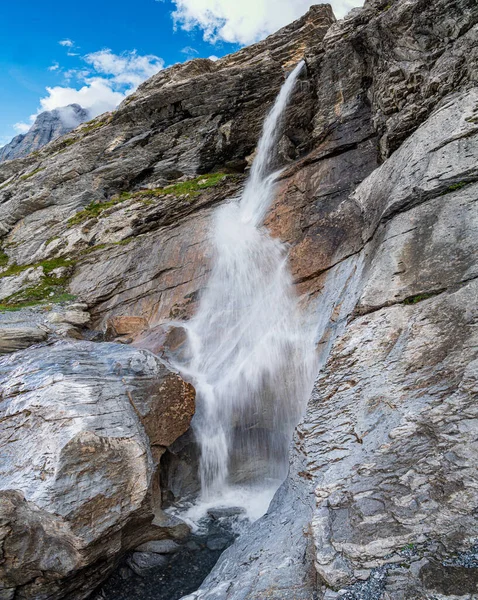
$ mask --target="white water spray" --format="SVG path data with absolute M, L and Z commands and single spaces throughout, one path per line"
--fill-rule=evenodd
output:
M 271 238 L 262 224 L 272 200 L 278 173 L 270 173 L 280 133 L 281 121 L 299 75 L 304 66 L 302 61 L 288 77 L 265 123 L 254 163 L 242 197 L 223 206 L 216 213 L 214 232 L 215 256 L 210 280 L 200 302 L 198 313 L 190 322 L 183 324 L 188 336 L 189 364 L 177 365 L 183 373 L 193 379 L 197 393 L 197 413 L 193 422 L 194 432 L 201 449 L 200 470 L 202 500 L 206 505 L 244 504 L 244 486 L 255 489 L 252 495 L 257 494 L 257 488 L 270 487 L 273 493 L 287 473 L 289 444 L 311 386 L 314 360 L 313 333 L 306 331 L 288 270 L 286 249 L 279 241 Z M 267 495 L 267 504 L 272 494 Z

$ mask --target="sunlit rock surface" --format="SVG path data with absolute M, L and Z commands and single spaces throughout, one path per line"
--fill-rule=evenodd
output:
M 3 598 L 84 598 L 110 572 L 121 552 L 149 540 L 171 537 L 167 522 L 161 527 L 162 519 L 159 482 L 158 461 L 167 446 L 188 429 L 194 410 L 194 391 L 151 353 L 113 344 L 67 341 L 41 346 L 13 354 L 0 360 L 2 462 L 0 481 L 2 560 L 0 571 Z
M 171 403 L 181 385 L 175 378 L 151 401 L 151 387 L 161 390 L 164 367 L 150 354 L 118 344 L 55 341 L 59 335 L 111 335 L 157 350 L 164 343 L 161 323 L 193 315 L 210 270 L 210 224 L 215 206 L 240 193 L 262 123 L 286 74 L 304 55 L 307 63 L 287 116 L 277 164 L 285 167 L 266 224 L 274 236 L 289 244 L 291 273 L 317 335 L 321 369 L 303 419 L 294 437 L 289 478 L 277 493 L 268 513 L 227 550 L 194 598 L 209 600 L 355 600 L 474 599 L 477 592 L 477 438 L 476 391 L 478 131 L 478 7 L 475 0 L 367 0 L 364 7 L 336 24 L 329 7 L 315 7 L 304 18 L 265 41 L 216 62 L 201 59 L 167 69 L 144 84 L 114 113 L 103 115 L 29 157 L 0 164 L 0 303 L 12 308 L 35 297 L 53 305 L 0 314 L 1 327 L 34 328 L 15 338 L 0 330 L 0 346 L 10 352 L 28 344 L 41 344 L 2 357 L 2 447 L 5 488 L 1 499 L 4 563 L 1 577 L 5 598 L 83 598 L 103 579 L 123 550 L 163 535 L 147 536 L 153 516 L 163 529 L 154 472 L 166 445 L 168 492 L 179 495 L 196 490 L 194 446 L 188 436 L 175 440 L 187 427 L 193 408 L 190 398 Z M 71 312 L 65 294 L 76 295 L 89 319 L 58 328 L 46 315 Z

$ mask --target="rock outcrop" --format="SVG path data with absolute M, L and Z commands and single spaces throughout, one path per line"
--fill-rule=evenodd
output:
M 0 500 L 2 561 L 0 567 L 0 594 L 2 598 L 85 598 L 111 572 L 120 556 L 127 550 L 147 541 L 172 537 L 169 518 L 162 513 L 158 465 L 165 448 L 188 429 L 194 410 L 194 392 L 191 386 L 169 371 L 160 360 L 148 352 L 114 344 L 79 341 L 63 341 L 34 347 L 8 356 L 0 360 L 2 462 Z M 176 535 L 185 535 L 180 526 Z
M 0 148 L 0 162 L 17 158 L 25 157 L 31 153 L 38 150 L 50 142 L 67 133 L 89 119 L 89 112 L 77 104 L 72 104 L 67 106 L 49 111 L 45 111 L 39 114 L 30 128 L 27 133 L 16 136 L 7 144 Z
M 316 214 L 311 230 L 291 251 L 291 262 L 299 289 L 313 298 L 312 309 L 320 316 L 318 334 L 322 367 L 303 420 L 296 431 L 288 480 L 278 492 L 267 515 L 225 553 L 202 587 L 188 599 L 346 599 L 475 598 L 478 587 L 476 497 L 476 361 L 477 277 L 478 118 L 477 66 L 478 9 L 473 2 L 372 2 L 329 30 L 324 42 L 324 53 L 317 58 L 321 80 L 317 92 L 323 100 L 315 119 L 324 133 L 324 142 L 285 173 L 283 188 L 268 222 L 282 238 L 297 241 L 311 211 Z M 380 166 L 373 169 L 363 163 L 367 149 Z
M 31 343 L 36 345 L 2 357 L 5 466 L 1 513 L 5 515 L 2 573 L 5 598 L 82 598 L 109 572 L 122 551 L 163 536 L 150 522 L 161 523 L 157 463 L 166 446 L 167 483 L 173 496 L 194 488 L 191 439 L 180 436 L 187 428 L 194 407 L 183 386 L 144 346 L 155 351 L 164 342 L 164 322 L 191 316 L 210 269 L 211 247 L 208 239 L 214 207 L 239 193 L 266 114 L 289 68 L 304 56 L 307 64 L 288 111 L 278 159 L 284 170 L 266 224 L 274 236 L 289 244 L 292 275 L 317 335 L 321 369 L 292 446 L 290 473 L 265 516 L 229 548 L 193 598 L 208 600 L 450 599 L 477 597 L 476 386 L 478 134 L 478 7 L 475 0 L 369 0 L 338 23 L 327 5 L 314 7 L 300 20 L 258 44 L 215 62 L 200 59 L 164 70 L 145 83 L 113 113 L 103 115 L 26 158 L 0 164 L 0 307 L 20 311 L 3 314 L 0 347 L 9 353 Z M 72 334 L 101 341 L 55 341 Z M 13 346 L 10 332 L 15 326 L 26 332 Z M 20 539 L 23 522 L 32 534 Z

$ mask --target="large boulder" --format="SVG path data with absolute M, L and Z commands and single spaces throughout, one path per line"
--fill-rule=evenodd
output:
M 64 341 L 11 354 L 0 360 L 0 443 L 2 450 L 0 493 L 2 563 L 0 567 L 1 598 L 85 598 L 110 572 L 124 552 L 150 540 L 173 537 L 170 524 L 161 511 L 158 462 L 166 447 L 187 430 L 194 411 L 194 390 L 151 353 L 116 344 Z

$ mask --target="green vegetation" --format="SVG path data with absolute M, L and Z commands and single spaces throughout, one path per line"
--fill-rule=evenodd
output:
M 81 128 L 81 133 L 88 133 L 102 127 L 110 122 L 110 119 L 107 119 L 95 122 L 95 120 L 88 121 L 88 122 L 84 124 Z
M 47 246 L 54 241 L 61 238 L 59 237 L 61 236 L 51 236 L 46 242 L 45 246 Z
M 15 293 L 3 300 L 0 306 L 0 311 L 15 310 L 44 303 L 45 302 L 56 303 L 68 301 L 75 298 L 66 292 L 66 287 L 68 283 L 70 275 L 67 273 L 58 277 L 53 274 L 54 270 L 61 267 L 70 267 L 74 265 L 74 261 L 63 259 L 65 258 L 56 258 L 40 262 L 36 264 L 19 266 L 13 265 L 4 273 L 0 275 L 2 277 L 18 273 L 31 267 L 43 267 L 43 276 L 39 282 Z
M 469 185 L 470 182 L 458 182 L 460 183 L 453 184 L 448 187 L 441 195 L 445 195 L 452 192 L 459 190 L 468 185 Z
M 441 293 L 441 289 L 440 291 L 437 291 L 419 294 L 405 299 L 402 304 L 409 305 L 413 305 L 425 300 L 426 300 L 437 295 Z
M 124 193 L 119 196 L 117 196 L 106 202 L 92 202 L 68 220 L 68 226 L 74 226 L 90 219 L 99 217 L 104 211 L 124 201 L 129 199 L 130 196 L 127 197 Z
M 90 247 L 85 250 L 81 252 L 81 255 L 87 255 L 96 251 L 107 248 L 111 248 L 117 246 L 125 246 L 131 242 L 136 238 L 132 237 L 128 237 L 127 239 L 121 240 L 117 242 L 104 243 L 100 244 Z
M 68 220 L 68 226 L 73 226 L 84 222 L 92 218 L 101 218 L 102 214 L 108 209 L 121 203 L 132 199 L 136 199 L 146 205 L 154 203 L 153 198 L 155 198 L 167 195 L 195 197 L 199 195 L 205 190 L 216 186 L 228 177 L 232 177 L 224 173 L 213 173 L 199 176 L 194 179 L 174 184 L 161 188 L 140 190 L 136 192 L 130 192 L 124 191 L 110 200 L 103 202 L 92 202 Z
M 65 302 L 74 301 L 77 297 L 73 295 L 65 292 L 52 293 L 54 295 L 50 295 L 50 289 L 44 291 L 48 296 L 40 298 L 41 294 L 37 291 L 33 292 L 37 295 L 37 299 L 32 299 L 23 301 L 16 299 L 12 296 L 8 298 L 3 302 L 0 303 L 0 312 L 13 312 L 26 308 L 43 304 L 48 301 L 48 305 L 53 304 L 57 304 Z M 25 293 L 29 291 L 26 289 Z
M 9 258 L 7 254 L 4 251 L 0 249 L 0 268 L 4 267 L 8 264 Z
M 137 193 L 146 196 L 159 196 L 169 194 L 177 196 L 185 195 L 196 196 L 200 194 L 203 190 L 214 187 L 227 178 L 229 176 L 224 173 L 213 173 L 209 174 L 201 175 L 193 179 L 164 187 L 151 190 L 143 190 Z
M 468 122 L 470 123 L 477 124 L 478 122 L 478 115 L 464 119 Z
M 63 258 L 54 258 L 33 264 L 21 265 L 13 264 L 8 267 L 5 271 L 0 274 L 0 278 L 8 277 L 14 275 L 18 274 L 30 268 L 35 267 L 33 268 L 43 267 L 43 271 L 45 275 L 49 275 L 53 270 L 62 267 L 69 267 L 73 265 L 74 261 Z M 8 256 L 6 261 L 8 262 Z M 8 263 L 3 263 L 5 265 Z
M 20 177 L 20 180 L 26 180 L 32 177 L 46 168 L 42 167 L 39 167 L 33 171 Z
M 70 138 L 61 139 L 61 137 L 58 146 L 59 151 L 55 154 L 59 154 L 65 152 L 68 148 L 70 146 L 76 143 L 81 138 L 77 138 L 69 137 Z

